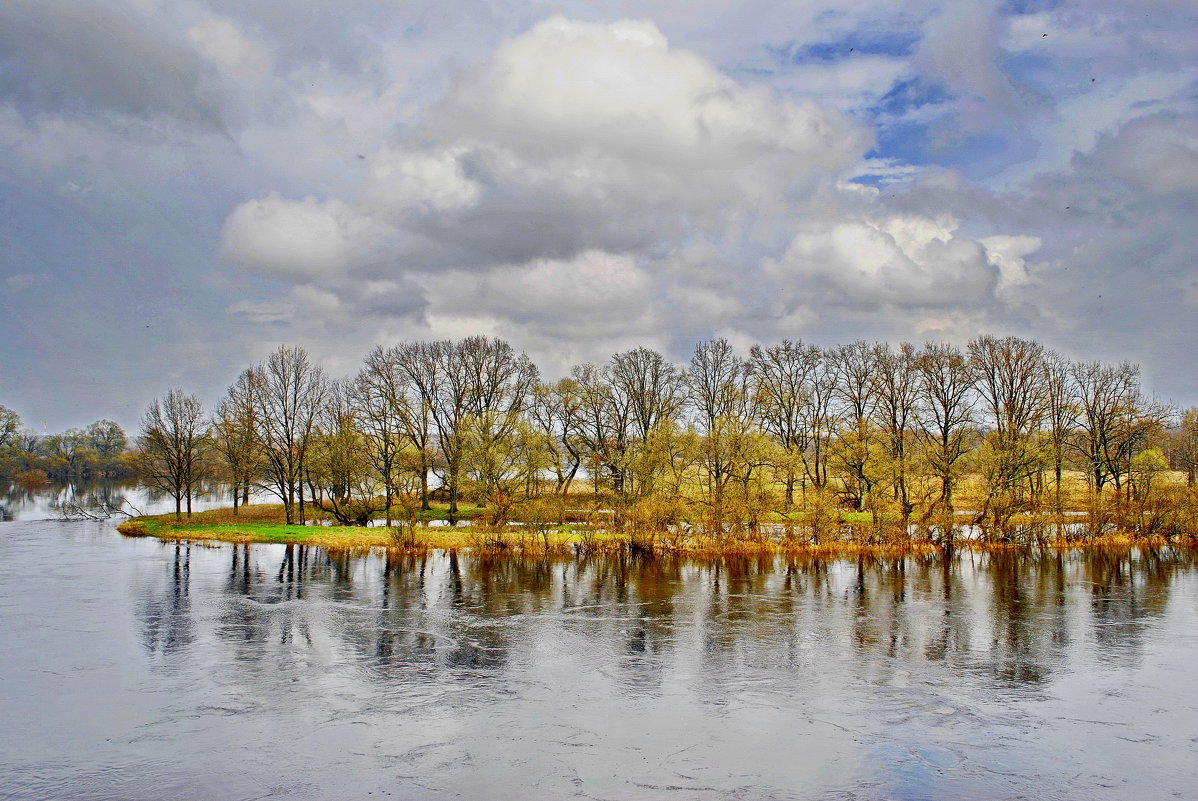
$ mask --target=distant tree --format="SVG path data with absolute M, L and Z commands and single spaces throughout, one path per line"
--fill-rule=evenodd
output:
M 88 446 L 95 455 L 96 461 L 95 470 L 111 477 L 119 470 L 119 459 L 128 447 L 127 437 L 122 427 L 114 421 L 103 419 L 90 424 L 84 431 Z
M 205 454 L 207 442 L 205 421 L 201 402 L 195 396 L 186 394 L 179 390 L 170 390 L 164 398 L 154 401 L 143 416 L 138 443 L 140 448 L 139 469 L 145 482 L 171 495 L 175 502 L 175 518 L 181 519 L 184 499 L 188 517 L 192 512 L 192 500 L 195 487 L 204 476 Z
M 79 428 L 71 428 L 59 434 L 50 435 L 41 441 L 40 448 L 49 461 L 52 474 L 65 479 L 77 479 L 89 477 L 97 460 L 97 455 L 91 446 L 90 440 L 85 431 Z
M 1176 469 L 1185 471 L 1187 475 L 1187 485 L 1194 486 L 1198 470 L 1198 408 L 1192 408 L 1185 411 L 1181 416 L 1179 425 L 1171 434 L 1169 441 L 1169 455 L 1172 465 Z
M 103 460 L 111 461 L 124 451 L 128 444 L 126 434 L 120 425 L 110 420 L 100 420 L 91 424 L 84 430 L 91 446 Z
M 21 427 L 21 421 L 17 413 L 4 406 L 0 405 L 0 450 L 15 444 L 18 438 Z

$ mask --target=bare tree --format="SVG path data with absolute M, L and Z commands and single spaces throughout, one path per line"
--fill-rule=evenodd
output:
M 153 402 L 143 417 L 142 428 L 138 441 L 141 451 L 139 468 L 144 481 L 171 495 L 175 502 L 175 517 L 180 520 L 184 498 L 188 517 L 192 512 L 192 499 L 195 486 L 203 477 L 204 455 L 207 442 L 202 405 L 198 398 L 178 390 L 170 390 L 164 398 Z
M 265 460 L 266 488 L 278 496 L 284 505 L 287 524 L 305 524 L 303 489 L 304 469 L 308 449 L 327 390 L 327 380 L 323 370 L 312 362 L 304 348 L 280 346 L 253 372 L 259 384 L 254 396 L 257 416 L 257 438 Z
M 263 466 L 263 460 L 257 437 L 259 404 L 256 397 L 261 384 L 253 367 L 243 372 L 230 387 L 214 413 L 210 428 L 212 445 L 222 460 L 231 486 L 234 514 L 238 514 L 239 502 L 246 503 L 251 485 L 258 480 Z
M 908 343 L 901 343 L 896 351 L 887 344 L 879 343 L 872 347 L 872 360 L 874 365 L 873 388 L 875 398 L 874 418 L 881 429 L 886 451 L 893 465 L 894 479 L 894 498 L 899 503 L 903 527 L 905 528 L 912 510 L 908 485 L 908 477 L 910 456 L 908 446 L 916 420 L 918 389 L 917 357 L 915 347 Z
M 377 511 L 389 510 L 391 499 L 386 493 L 380 494 L 383 482 L 377 471 L 372 448 L 360 426 L 361 414 L 353 397 L 353 389 L 348 382 L 332 381 L 327 384 L 324 402 L 319 411 L 316 430 L 311 443 L 305 471 L 305 481 L 317 490 L 314 499 L 342 525 L 366 526 Z
M 614 391 L 607 370 L 588 363 L 573 368 L 571 377 L 577 392 L 577 403 L 573 406 L 574 428 L 583 446 L 584 457 L 588 460 L 595 491 L 599 491 L 601 478 L 605 473 L 617 495 L 624 492 L 626 467 L 625 460 L 629 438 L 629 405 L 625 396 Z
M 417 343 L 402 349 L 398 364 L 416 388 L 436 430 L 436 441 L 444 461 L 443 485 L 449 496 L 449 521 L 456 524 L 464 469 L 464 450 L 472 444 L 480 460 L 476 466 L 482 486 L 494 484 L 499 472 L 506 468 L 496 456 L 499 441 L 514 433 L 538 376 L 536 369 L 526 355 L 516 353 L 504 340 L 472 337 L 456 343 L 448 341 Z
M 785 474 L 786 507 L 793 506 L 797 465 L 809 448 L 816 446 L 812 411 L 818 390 L 815 385 L 822 356 L 817 347 L 787 340 L 778 345 L 767 348 L 755 345 L 750 349 L 749 366 L 753 380 L 754 403 L 762 427 L 781 448 L 786 457 Z
M 509 474 L 518 471 L 513 449 L 525 450 L 521 428 L 525 413 L 532 400 L 532 391 L 539 379 L 538 370 L 527 356 L 517 352 L 506 342 L 497 338 L 471 337 L 458 342 L 455 348 L 455 358 L 462 365 L 467 381 L 470 419 L 469 428 L 473 478 L 484 498 L 507 491 Z
M 377 347 L 365 358 L 365 364 L 352 383 L 350 395 L 357 413 L 360 429 L 372 467 L 382 484 L 384 492 L 386 526 L 391 526 L 391 508 L 398 491 L 398 480 L 404 461 L 401 456 L 410 439 L 407 425 L 410 408 L 408 389 L 409 383 L 399 366 L 396 351 Z M 427 506 L 427 487 L 423 499 Z M 423 478 L 427 485 L 427 469 Z
M 1033 341 L 1010 337 L 1000 339 L 986 335 L 969 342 L 969 367 L 991 428 L 987 436 L 988 452 L 984 470 L 987 487 L 987 498 L 983 516 L 988 515 L 995 532 L 1008 540 L 1013 534 L 1009 527 L 1010 519 L 1026 507 L 1027 490 L 1033 478 L 1039 474 L 1043 455 L 1034 436 L 1041 426 L 1047 409 L 1045 385 L 1046 358 L 1043 346 Z
M 583 445 L 578 414 L 581 402 L 577 381 L 572 378 L 565 378 L 553 384 L 538 384 L 533 391 L 530 414 L 543 438 L 544 446 L 549 453 L 550 470 L 555 474 L 557 493 L 564 496 L 569 492 L 570 486 L 581 467 L 583 455 Z
M 853 486 L 850 490 L 856 502 L 857 510 L 863 510 L 877 480 L 876 469 L 877 454 L 876 439 L 872 430 L 871 419 L 877 401 L 874 374 L 877 368 L 872 347 L 862 340 L 835 349 L 831 355 L 836 375 L 835 391 L 841 406 L 841 423 L 837 445 L 838 458 Z
M 962 470 L 962 460 L 972 447 L 974 398 L 972 380 L 965 357 L 958 349 L 944 343 L 927 343 L 917 359 L 919 407 L 917 417 L 919 437 L 925 445 L 925 452 L 932 472 L 941 482 L 940 496 L 929 512 L 939 504 L 946 513 L 941 535 L 946 544 L 951 543 L 955 525 L 954 489 Z
M 1086 467 L 1092 488 L 1099 496 L 1108 483 L 1113 484 L 1118 495 L 1123 488 L 1132 458 L 1138 449 L 1145 447 L 1149 435 L 1161 428 L 1170 415 L 1169 407 L 1144 398 L 1140 388 L 1138 366 L 1125 362 L 1118 365 L 1108 365 L 1092 362 L 1074 365 L 1072 372 L 1075 379 L 1079 412 L 1077 416 L 1077 435 L 1070 441 Z
M 614 412 L 614 417 L 627 419 L 627 437 L 623 445 L 625 450 L 632 449 L 632 453 L 624 453 L 623 465 L 626 475 L 634 479 L 633 491 L 640 496 L 651 492 L 655 475 L 660 467 L 655 459 L 649 458 L 653 439 L 664 428 L 674 424 L 686 399 L 685 381 L 682 371 L 658 352 L 642 347 L 613 355 L 607 370 L 611 402 L 619 411 Z M 637 470 L 629 470 L 634 464 Z
M 1066 446 L 1075 427 L 1078 410 L 1076 385 L 1072 377 L 1073 367 L 1067 360 L 1052 352 L 1046 352 L 1044 370 L 1045 423 L 1049 456 L 1052 462 L 1054 478 L 1054 508 L 1058 518 L 1064 512 L 1063 481 Z
M 752 373 L 747 363 L 735 355 L 727 341 L 722 338 L 698 344 L 689 366 L 688 379 L 691 406 L 700 436 L 700 465 L 716 532 L 722 531 L 732 482 L 737 481 L 746 486 L 756 465 L 752 457 L 754 419 L 756 415 L 751 388 Z
M 1187 410 L 1181 415 L 1178 427 L 1171 435 L 1169 445 L 1169 455 L 1175 469 L 1184 470 L 1187 475 L 1187 485 L 1192 487 L 1195 483 L 1195 478 L 1198 471 L 1198 408 L 1192 408 Z

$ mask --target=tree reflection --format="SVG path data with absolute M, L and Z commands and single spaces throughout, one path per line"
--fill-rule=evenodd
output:
M 714 702 L 757 691 L 745 677 L 794 675 L 827 668 L 829 659 L 840 659 L 852 682 L 897 687 L 932 670 L 965 671 L 1002 687 L 1039 687 L 1063 675 L 1074 643 L 1094 642 L 1100 658 L 1134 665 L 1143 653 L 1146 625 L 1165 612 L 1172 580 L 1193 566 L 1172 552 L 974 553 L 879 559 L 728 558 L 706 562 L 667 558 L 528 558 L 452 552 L 361 554 L 299 546 L 267 547 L 230 546 L 218 586 L 224 597 L 215 634 L 233 647 L 236 663 L 271 659 L 300 673 L 312 661 L 304 653 L 342 654 L 382 689 L 411 681 L 527 680 L 521 671 L 553 654 L 597 669 L 587 680 L 611 679 L 626 693 L 656 693 L 685 677 L 698 697 Z M 149 595 L 142 612 L 145 648 L 164 654 L 193 642 L 190 549 L 179 545 L 161 589 Z M 813 674 L 811 681 L 846 680 Z
M 142 644 L 150 653 L 169 654 L 185 649 L 192 644 L 196 637 L 191 607 L 190 587 L 192 546 L 176 543 L 174 547 L 173 560 L 168 561 L 166 580 L 160 587 L 144 593 L 140 606 L 140 617 L 142 624 Z

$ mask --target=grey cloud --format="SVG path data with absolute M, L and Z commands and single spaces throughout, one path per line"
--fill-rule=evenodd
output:
M 0 73 L 0 97 L 15 101 L 28 112 L 98 111 L 140 116 L 163 114 L 188 123 L 220 126 L 219 108 L 202 94 L 203 66 L 179 33 L 142 6 L 115 0 L 10 0 L 0 6 L 0 52 L 5 53 L 5 64 Z

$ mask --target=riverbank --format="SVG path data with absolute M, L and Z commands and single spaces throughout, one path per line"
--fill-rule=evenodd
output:
M 840 536 L 822 538 L 817 542 L 802 534 L 804 527 L 796 526 L 796 535 L 729 535 L 719 540 L 697 533 L 637 531 L 613 531 L 591 525 L 575 523 L 535 526 L 520 522 L 501 528 L 468 521 L 457 526 L 445 526 L 437 513 L 414 526 L 337 526 L 320 516 L 308 526 L 283 523 L 282 506 L 258 505 L 241 508 L 236 516 L 231 509 L 205 511 L 177 521 L 173 514 L 134 517 L 117 526 L 122 535 L 172 541 L 307 545 L 332 549 L 465 550 L 555 553 L 667 553 L 705 557 L 778 553 L 829 556 L 855 556 L 859 554 L 902 555 L 939 552 L 943 546 L 926 539 L 873 539 L 853 534 L 861 523 L 847 518 L 840 522 Z M 965 538 L 956 539 L 953 547 L 985 550 L 1060 549 L 1142 546 L 1152 548 L 1170 546 L 1195 547 L 1197 538 L 1139 537 L 1120 531 L 1091 538 L 1040 537 L 1033 543 L 982 542 Z

